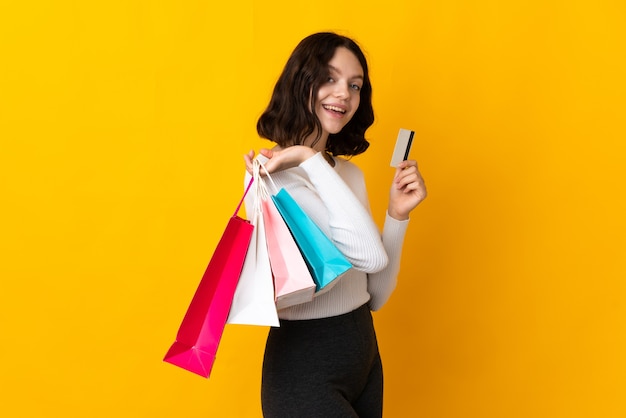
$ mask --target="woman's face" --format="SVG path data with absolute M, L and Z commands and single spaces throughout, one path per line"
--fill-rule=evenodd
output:
M 360 93 L 364 80 L 363 70 L 357 58 L 351 51 L 344 47 L 338 47 L 328 64 L 329 70 L 329 79 L 321 85 L 317 93 L 317 99 L 315 105 L 316 114 L 322 125 L 322 137 L 326 139 L 329 134 L 335 134 L 341 131 L 354 115 L 360 103 Z

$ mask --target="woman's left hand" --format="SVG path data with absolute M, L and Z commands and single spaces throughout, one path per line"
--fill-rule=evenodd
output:
M 411 211 L 422 201 L 426 198 L 427 193 L 424 181 L 419 171 L 415 160 L 404 160 L 397 167 L 390 193 L 388 212 L 391 217 L 400 220 L 407 220 Z

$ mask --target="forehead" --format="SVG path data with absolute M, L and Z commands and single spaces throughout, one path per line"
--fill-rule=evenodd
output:
M 363 69 L 358 59 L 354 53 L 345 47 L 338 47 L 328 64 L 331 71 L 334 71 L 346 76 L 353 77 L 363 77 Z

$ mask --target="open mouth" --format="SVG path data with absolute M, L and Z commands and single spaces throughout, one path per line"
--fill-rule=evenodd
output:
M 346 110 L 335 106 L 329 105 L 322 105 L 324 109 L 330 111 L 340 114 L 345 114 L 346 112 Z

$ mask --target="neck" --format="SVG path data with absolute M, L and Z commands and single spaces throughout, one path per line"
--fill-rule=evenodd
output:
M 317 136 L 315 132 L 310 135 L 304 140 L 303 144 L 312 148 L 317 151 L 321 152 L 325 152 L 328 138 L 328 133 L 323 133 L 321 137 L 314 143 Z
M 322 153 L 327 162 L 333 167 L 335 166 L 335 162 L 331 156 L 326 150 L 326 148 L 328 137 L 328 133 L 325 132 L 314 144 L 316 137 L 315 133 L 311 134 L 310 136 L 306 138 L 303 144 L 310 147 L 315 150 Z

